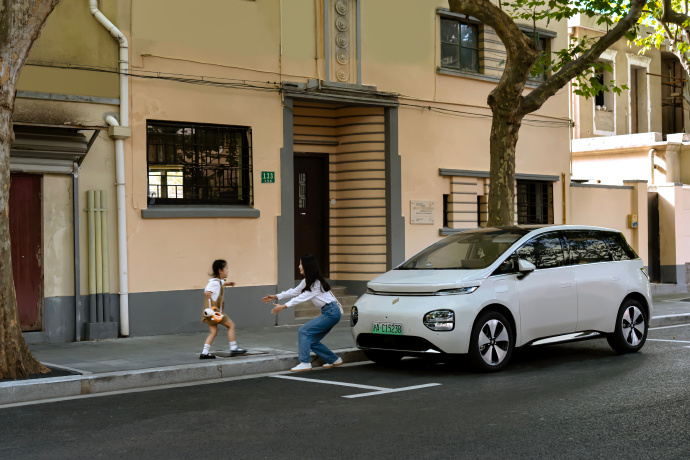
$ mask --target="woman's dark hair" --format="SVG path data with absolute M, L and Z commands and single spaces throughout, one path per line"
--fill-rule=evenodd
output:
M 323 276 L 316 258 L 312 255 L 303 255 L 301 258 L 301 262 L 304 272 L 306 285 L 302 292 L 310 290 L 316 280 L 320 281 L 321 285 L 321 290 L 324 292 L 328 292 L 331 288 L 329 284 Z
M 220 271 L 226 267 L 227 263 L 225 260 L 219 259 L 220 260 L 215 260 L 212 265 L 212 273 L 210 273 L 210 276 L 213 276 L 219 279 Z

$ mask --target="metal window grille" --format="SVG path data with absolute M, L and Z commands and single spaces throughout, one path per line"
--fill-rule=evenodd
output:
M 553 224 L 553 185 L 549 182 L 525 181 L 517 181 L 517 202 L 518 224 Z
M 444 67 L 479 72 L 479 41 L 478 26 L 467 21 L 467 23 L 455 19 L 441 18 L 441 65 Z
M 247 127 L 153 121 L 148 121 L 147 127 L 148 196 L 150 204 L 206 204 L 227 205 L 236 204 L 253 205 L 252 166 L 252 148 L 251 129 Z

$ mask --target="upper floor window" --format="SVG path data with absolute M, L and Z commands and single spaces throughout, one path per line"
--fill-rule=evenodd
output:
M 469 22 L 451 18 L 441 17 L 441 67 L 479 72 L 479 31 L 477 25 Z
M 147 132 L 148 195 L 151 204 L 179 204 L 183 205 L 204 204 L 228 205 L 232 204 L 253 205 L 252 178 L 251 128 L 246 127 L 155 121 L 147 121 Z
M 517 202 L 518 224 L 553 224 L 553 185 L 549 182 L 522 180 L 517 180 Z
M 548 44 L 549 46 L 549 40 L 543 36 L 538 31 L 536 34 L 536 40 L 534 37 L 534 32 L 524 32 L 529 38 L 534 40 L 537 46 L 540 51 L 540 55 L 543 56 L 549 53 Z M 530 75 L 529 80 L 536 82 L 546 81 L 547 76 L 546 70 L 534 76 Z

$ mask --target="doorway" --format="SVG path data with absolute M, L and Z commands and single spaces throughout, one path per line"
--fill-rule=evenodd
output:
M 12 265 L 19 316 L 22 331 L 41 331 L 43 327 L 43 291 L 42 216 L 41 204 L 42 176 L 27 174 L 11 174 L 9 206 L 9 219 Z
M 659 217 L 659 199 L 658 192 L 648 192 L 648 263 L 650 282 L 661 282 L 660 265 L 660 240 Z
M 314 255 L 318 261 L 324 276 L 328 278 L 329 274 L 329 167 L 327 154 L 313 153 L 306 154 L 300 153 L 294 153 L 294 231 L 295 279 L 302 279 L 298 267 L 301 255 L 309 254 Z

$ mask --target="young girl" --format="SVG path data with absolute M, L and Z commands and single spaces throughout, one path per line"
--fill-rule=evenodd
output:
M 235 325 L 223 311 L 224 305 L 223 285 L 235 286 L 235 282 L 224 282 L 229 273 L 229 268 L 225 260 L 215 260 L 212 266 L 212 270 L 214 278 L 210 279 L 205 289 L 205 293 L 204 304 L 202 312 L 202 321 L 208 324 L 209 330 L 209 334 L 206 340 L 201 354 L 199 359 L 216 359 L 215 355 L 209 353 L 211 344 L 212 344 L 218 332 L 218 324 L 221 324 L 228 328 L 228 338 L 230 345 L 230 356 L 236 356 L 246 353 L 246 350 L 238 348 L 235 339 Z M 204 316 L 203 311 L 209 307 L 222 315 L 222 319 L 217 322 L 211 317 Z
M 319 357 L 325 361 L 324 368 L 329 369 L 340 365 L 344 362 L 326 346 L 320 342 L 332 328 L 340 321 L 342 312 L 334 296 L 330 291 L 330 285 L 324 278 L 319 268 L 316 258 L 310 255 L 305 255 L 300 259 L 299 271 L 305 278 L 296 288 L 285 291 L 275 295 L 267 295 L 261 299 L 265 303 L 284 298 L 295 297 L 285 304 L 276 304 L 271 313 L 276 314 L 285 309 L 310 299 L 314 305 L 321 308 L 321 315 L 300 327 L 298 337 L 298 344 L 300 364 L 290 370 L 294 372 L 308 371 L 312 370 L 310 355 L 310 350 L 314 351 Z

